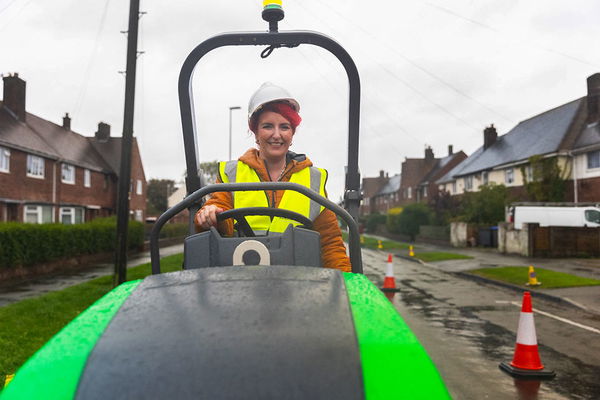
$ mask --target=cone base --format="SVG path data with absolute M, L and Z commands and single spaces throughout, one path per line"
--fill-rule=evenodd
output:
M 400 292 L 400 289 L 398 288 L 389 288 L 383 287 L 380 289 L 384 292 Z
M 528 370 L 515 367 L 511 365 L 507 362 L 502 362 L 498 365 L 501 370 L 514 377 L 526 379 L 553 379 L 557 374 L 553 371 L 549 371 L 544 369 L 540 370 Z

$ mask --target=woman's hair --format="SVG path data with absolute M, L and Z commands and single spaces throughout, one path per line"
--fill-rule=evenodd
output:
M 292 128 L 294 132 L 302 120 L 300 116 L 295 110 L 288 102 L 282 101 L 268 103 L 259 108 L 252 116 L 249 121 L 249 127 L 252 132 L 256 133 L 258 125 L 258 120 L 260 116 L 263 112 L 268 111 L 274 112 L 279 114 L 289 121 Z

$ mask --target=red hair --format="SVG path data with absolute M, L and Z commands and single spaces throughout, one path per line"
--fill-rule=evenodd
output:
M 297 126 L 299 125 L 302 120 L 300 116 L 296 111 L 289 103 L 285 102 L 272 102 L 264 105 L 257 111 L 253 114 L 249 122 L 249 127 L 252 132 L 256 133 L 258 126 L 258 121 L 259 117 L 263 112 L 268 111 L 274 112 L 281 115 L 289 122 L 295 132 Z

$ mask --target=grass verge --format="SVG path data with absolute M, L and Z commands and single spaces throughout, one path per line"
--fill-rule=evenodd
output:
M 543 283 L 539 286 L 534 286 L 538 288 L 558 288 L 600 285 L 600 280 L 585 278 L 561 272 L 554 271 L 541 268 L 535 268 L 537 281 Z M 508 267 L 486 268 L 467 271 L 472 274 L 521 286 L 525 288 L 528 281 L 528 266 L 506 266 Z
M 432 262 L 448 260 L 465 259 L 472 259 L 473 257 L 461 254 L 450 253 L 446 252 L 424 252 L 420 253 L 416 253 L 415 257 L 425 262 Z
M 382 250 L 387 250 L 402 249 L 409 250 L 409 244 L 395 241 L 391 240 L 382 240 L 381 242 L 382 246 Z M 365 235 L 360 235 L 362 236 L 361 247 L 372 249 L 378 249 L 379 240 Z M 347 242 L 348 240 L 348 233 L 343 231 L 342 234 L 343 240 Z
M 25 300 L 0 308 L 0 363 L 0 389 L 4 384 L 6 375 L 12 374 L 47 341 L 79 314 L 100 298 L 113 289 L 111 274 L 58 291 L 53 292 L 34 298 Z M 162 258 L 161 263 L 161 271 L 166 272 L 180 270 L 183 262 L 183 254 L 178 254 Z M 151 268 L 149 263 L 127 269 L 128 280 L 141 279 L 151 274 Z

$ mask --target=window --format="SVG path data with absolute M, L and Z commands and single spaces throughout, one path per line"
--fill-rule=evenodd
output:
M 481 175 L 482 184 L 485 185 L 487 185 L 489 182 L 489 176 L 487 171 L 483 171 Z
M 141 222 L 143 219 L 143 215 L 142 210 L 135 210 L 135 220 Z M 138 182 L 140 182 L 139 180 Z
M 473 186 L 473 176 L 469 176 L 464 178 L 464 182 L 465 190 L 472 190 Z
M 407 197 L 408 199 L 412 199 L 412 187 L 408 187 L 407 190 Z
M 10 168 L 10 150 L 7 149 L 3 147 L 0 147 L 0 171 L 3 172 L 9 172 Z
M 596 150 L 596 151 L 589 152 L 586 154 L 587 158 L 587 168 L 589 169 L 600 168 L 600 150 Z
M 31 177 L 40 178 L 44 178 L 44 159 L 40 157 L 32 155 L 27 155 L 27 176 Z
M 62 224 L 75 224 L 84 222 L 84 209 L 81 207 L 60 207 L 60 213 L 59 217 Z
M 505 183 L 508 184 L 512 184 L 514 181 L 514 172 L 513 168 L 510 168 L 505 170 Z
M 363 200 L 365 201 L 365 206 L 368 206 L 369 204 L 369 197 L 367 197 Z
M 452 183 L 452 187 L 451 189 L 453 194 L 455 194 L 457 191 L 457 186 L 456 181 L 453 181 Z
M 64 163 L 62 163 L 61 172 L 61 178 L 63 183 L 71 184 L 75 184 L 75 167 L 72 165 Z
M 25 205 L 24 210 L 24 223 L 34 223 L 38 224 L 45 223 L 52 223 L 54 219 L 53 216 L 54 210 L 52 206 L 32 205 Z
M 533 169 L 531 165 L 529 165 L 525 167 L 526 181 L 528 182 L 532 182 L 534 181 L 533 176 Z
M 142 195 L 142 181 L 138 179 L 136 182 L 136 194 L 138 195 Z
M 423 197 L 426 198 L 428 197 L 428 189 L 429 188 L 425 187 L 423 189 Z
M 90 170 L 86 169 L 84 169 L 84 187 L 91 187 L 91 174 Z
M 600 224 L 600 211 L 594 210 L 586 210 L 585 213 L 585 219 L 590 222 Z

